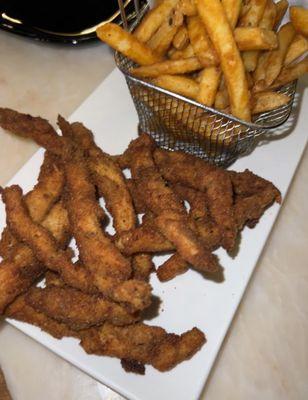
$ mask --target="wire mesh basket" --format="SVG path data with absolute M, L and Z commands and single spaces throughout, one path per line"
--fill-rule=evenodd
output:
M 290 101 L 285 105 L 273 110 L 257 115 L 251 123 L 240 120 L 233 116 L 203 105 L 195 101 L 159 87 L 146 80 L 137 78 L 130 74 L 130 69 L 135 66 L 134 62 L 116 51 L 115 56 L 116 64 L 124 75 L 139 117 L 139 131 L 148 133 L 152 136 L 160 147 L 171 150 L 180 150 L 200 157 L 218 165 L 227 166 L 234 162 L 239 156 L 252 150 L 257 142 L 257 138 L 268 130 L 279 126 L 287 120 L 291 112 L 296 88 L 296 81 L 282 87 L 276 91 L 286 94 L 290 97 Z M 131 29 L 136 27 L 146 9 L 143 9 Z

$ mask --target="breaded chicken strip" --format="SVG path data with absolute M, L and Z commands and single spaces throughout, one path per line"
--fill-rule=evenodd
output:
M 32 251 L 27 245 L 19 243 L 15 246 L 13 255 L 7 260 L 1 261 L 0 274 L 0 314 L 4 312 L 5 307 L 9 304 L 20 294 L 26 291 L 44 272 L 45 268 L 37 259 Z M 42 226 L 48 229 L 58 243 L 58 245 L 64 249 L 67 245 L 70 237 L 69 228 L 69 223 L 66 209 L 63 207 L 63 203 L 61 201 L 54 205 L 52 209 L 42 222 Z
M 153 140 L 147 135 L 143 134 L 137 139 L 131 142 L 127 151 L 131 156 L 131 168 L 132 176 L 136 183 L 137 189 L 142 196 L 147 209 L 155 215 L 155 223 L 160 231 L 168 240 L 174 244 L 179 254 L 184 259 L 196 268 L 205 271 L 213 271 L 217 270 L 217 262 L 216 257 L 205 248 L 195 232 L 190 229 L 188 216 L 182 203 L 171 189 L 162 178 L 155 165 L 153 160 L 152 153 L 155 147 Z
M 114 325 L 127 325 L 136 322 L 139 318 L 138 314 L 131 314 L 124 308 L 118 304 L 114 303 L 96 295 L 90 295 L 83 293 L 78 290 L 68 287 L 57 287 L 53 286 L 42 289 L 38 288 L 33 288 L 27 293 L 25 298 L 27 303 L 36 310 L 43 313 L 52 318 L 67 325 L 74 330 L 79 330 L 88 328 L 92 326 L 100 325 L 107 320 Z
M 64 176 L 63 171 L 59 166 L 59 160 L 49 152 L 45 152 L 44 160 L 39 173 L 38 181 L 34 188 L 30 192 L 25 195 L 25 202 L 32 219 L 37 222 L 41 222 L 54 204 L 58 201 L 62 192 L 64 185 Z M 0 243 L 0 256 L 4 258 L 10 257 L 14 252 L 14 247 L 18 242 L 7 227 L 3 231 Z
M 113 217 L 113 222 L 116 232 L 122 232 L 133 228 L 136 224 L 136 217 L 130 194 L 126 184 L 124 176 L 121 169 L 113 160 L 111 156 L 104 152 L 96 145 L 92 132 L 81 123 L 77 122 L 70 124 L 62 117 L 58 116 L 58 123 L 62 131 L 63 135 L 68 136 L 76 142 L 78 146 L 86 154 L 86 160 L 92 179 L 99 191 L 100 195 L 104 197 L 107 208 Z
M 171 369 L 181 362 L 190 358 L 202 347 L 206 340 L 204 335 L 199 329 L 195 328 L 180 335 L 172 334 L 168 333 L 162 328 L 154 326 L 149 326 L 139 323 L 125 327 L 116 327 L 106 322 L 102 327 L 88 330 L 81 332 L 81 345 L 87 353 L 132 360 L 144 364 L 149 364 L 160 371 L 166 371 Z
M 189 264 L 176 253 L 170 257 L 170 258 L 157 268 L 156 274 L 157 274 L 158 279 L 162 282 L 168 281 L 172 279 L 181 274 L 185 273 L 189 268 Z
M 19 136 L 29 138 L 33 140 L 39 145 L 45 148 L 55 155 L 62 156 L 66 141 L 62 137 L 60 140 L 55 131 L 48 121 L 42 118 L 20 113 L 14 110 L 6 108 L 0 108 L 0 126 L 4 129 Z
M 228 173 L 224 170 L 207 163 L 198 158 L 182 152 L 171 152 L 160 149 L 154 150 L 154 160 L 164 178 L 173 183 L 180 183 L 198 190 L 205 191 L 207 195 L 209 211 L 214 221 L 220 229 L 222 239 L 222 245 L 226 250 L 231 251 L 234 247 L 237 234 L 237 229 L 233 211 L 233 193 L 232 184 Z
M 137 219 L 131 195 L 126 184 L 126 181 L 121 169 L 113 160 L 111 156 L 104 152 L 96 145 L 92 132 L 82 124 L 77 122 L 70 124 L 62 117 L 58 116 L 58 123 L 62 131 L 63 135 L 68 137 L 75 141 L 80 149 L 84 152 L 87 165 L 93 181 L 97 187 L 100 194 L 104 198 L 106 206 L 113 218 L 113 225 L 117 234 L 136 228 Z M 134 255 L 132 262 L 133 272 L 133 278 L 141 280 L 147 281 L 153 268 L 152 257 L 148 254 Z
M 58 339 L 65 337 L 78 337 L 78 333 L 70 328 L 65 324 L 57 321 L 49 317 L 45 314 L 37 311 L 26 302 L 25 299 L 26 293 L 16 298 L 16 300 L 7 307 L 5 313 L 6 317 L 24 322 L 40 327 L 44 331 L 48 333 L 54 337 Z
M 3 190 L 2 197 L 6 206 L 7 218 L 7 222 L 12 231 L 19 239 L 29 246 L 39 261 L 43 263 L 48 268 L 59 273 L 62 279 L 69 285 L 88 293 L 93 293 L 94 289 L 101 291 L 106 289 L 105 281 L 104 277 L 100 282 L 99 276 L 95 281 L 90 273 L 81 265 L 71 263 L 70 255 L 59 248 L 55 240 L 45 228 L 33 222 L 30 218 L 22 199 L 22 190 L 16 185 Z M 145 308 L 150 304 L 151 294 L 151 288 L 147 283 L 134 280 L 130 280 L 121 282 L 115 279 L 116 285 L 110 287 L 109 295 L 112 300 L 123 303 L 131 308 L 131 310 L 137 310 Z

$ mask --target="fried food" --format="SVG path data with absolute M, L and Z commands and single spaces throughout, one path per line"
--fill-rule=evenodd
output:
M 189 267 L 188 263 L 176 253 L 175 252 L 168 260 L 158 267 L 157 271 L 156 272 L 158 279 L 162 282 L 168 281 L 174 278 L 179 275 L 184 273 L 188 271 Z
M 19 243 L 14 248 L 14 254 L 11 255 L 9 259 L 1 262 L 0 273 L 0 314 L 2 314 L 7 305 L 11 303 L 18 295 L 26 291 L 44 272 L 45 268 L 36 258 L 31 249 L 24 244 Z M 62 202 L 58 202 L 45 218 L 42 224 L 54 237 L 58 242 L 59 246 L 64 249 L 68 243 L 70 237 L 69 228 L 69 224 L 66 210 L 63 206 Z
M 163 22 L 171 13 L 179 2 L 179 0 L 165 0 L 156 7 L 149 12 L 148 12 L 146 16 L 138 26 L 136 30 L 134 31 L 134 35 L 139 41 L 143 42 L 147 42 L 152 36 L 156 32 Z
M 134 280 L 135 279 L 143 281 L 148 281 L 152 272 L 155 271 L 155 267 L 150 254 L 140 253 L 135 255 L 134 256 L 132 260 L 133 276 Z
M 65 337 L 78 337 L 78 333 L 72 329 L 71 329 L 65 324 L 57 321 L 49 317 L 45 314 L 37 311 L 26 302 L 25 298 L 27 294 L 24 294 L 19 296 L 16 300 L 7 307 L 5 312 L 5 316 L 9 318 L 28 323 L 37 326 L 54 337 L 58 339 Z
M 276 109 L 285 105 L 289 103 L 291 100 L 289 96 L 282 93 L 267 91 L 263 91 L 265 92 L 260 92 L 255 94 L 252 99 L 253 104 L 252 113 L 255 114 L 261 113 Z
M 284 61 L 284 66 L 288 66 L 298 59 L 306 53 L 308 52 L 308 40 L 303 36 L 299 34 L 297 34 L 294 38 L 289 48 Z
M 154 149 L 154 144 L 148 135 L 143 134 L 129 145 L 128 151 L 133 154 L 131 168 L 132 176 L 135 180 L 138 189 L 148 210 L 152 212 L 155 216 L 155 222 L 158 228 L 167 239 L 174 244 L 178 252 L 183 258 L 197 269 L 212 271 L 217 270 L 217 261 L 214 255 L 205 249 L 197 235 L 189 228 L 189 223 L 187 214 L 183 205 L 175 195 L 171 188 L 167 187 L 164 181 L 155 165 L 152 153 Z
M 279 75 L 275 81 L 271 86 L 271 89 L 279 88 L 280 87 L 297 79 L 301 76 L 306 73 L 308 73 L 308 57 L 305 58 L 305 59 L 298 63 L 287 68 L 286 67 L 282 69 Z
M 228 20 L 232 29 L 234 29 L 237 24 L 240 13 L 240 12 L 242 5 L 242 0 L 222 0 L 222 3 Z
M 133 360 L 143 364 L 149 364 L 160 371 L 166 371 L 172 369 L 179 363 L 192 357 L 202 346 L 206 340 L 204 335 L 199 329 L 195 328 L 180 335 L 170 334 L 160 327 L 153 326 L 149 326 L 139 323 L 125 327 L 116 327 L 106 322 L 101 328 L 89 329 L 81 333 L 81 345 L 87 353 L 91 354 L 102 355 Z
M 119 281 L 118 276 L 110 271 L 107 279 L 98 277 L 93 277 L 83 265 L 73 264 L 68 254 L 59 248 L 55 240 L 45 228 L 33 222 L 29 216 L 22 200 L 22 190 L 16 185 L 3 190 L 2 197 L 6 205 L 7 219 L 8 224 L 16 236 L 31 248 L 38 260 L 42 262 L 47 268 L 59 273 L 62 279 L 68 284 L 87 293 L 91 293 L 99 291 L 103 293 L 116 302 L 123 303 L 132 310 L 142 309 L 150 305 L 151 289 L 147 283 L 135 280 Z
M 105 198 L 106 207 L 113 217 L 113 225 L 117 233 L 132 229 L 136 224 L 136 217 L 130 194 L 123 174 L 120 168 L 107 153 L 103 152 L 95 143 L 92 132 L 82 124 L 77 122 L 73 123 L 68 126 L 66 122 L 63 118 L 59 116 L 58 121 L 64 135 L 69 129 L 71 137 L 84 152 L 87 165 L 92 179 L 96 186 L 100 195 Z
M 211 107 L 214 103 L 219 84 L 221 75 L 221 71 L 215 67 L 209 67 L 211 68 L 206 68 L 201 72 L 200 77 L 199 89 L 197 97 L 197 101 L 209 107 Z
M 277 36 L 274 31 L 258 27 L 239 27 L 234 30 L 234 36 L 239 49 L 239 50 L 243 51 L 252 50 L 272 50 L 278 48 L 278 43 Z
M 276 10 L 276 15 L 274 27 L 274 30 L 277 30 L 280 25 L 282 20 L 285 15 L 286 11 L 288 10 L 289 4 L 287 0 L 281 0 L 276 3 L 275 2 Z
M 178 30 L 173 39 L 172 43 L 174 48 L 178 50 L 182 50 L 188 46 L 189 42 L 189 38 L 187 28 L 185 25 L 182 25 Z
M 136 67 L 131 69 L 131 73 L 136 76 L 140 78 L 156 78 L 162 75 L 179 75 L 187 73 L 196 71 L 202 69 L 202 65 L 196 56 L 189 58 L 177 60 L 167 60 L 147 66 Z M 212 65 L 208 64 L 207 66 Z
M 308 10 L 303 7 L 290 6 L 290 18 L 293 25 L 296 31 L 300 34 L 301 34 L 307 38 L 308 38 Z
M 205 191 L 207 194 L 210 212 L 213 219 L 219 227 L 222 238 L 222 245 L 226 250 L 230 251 L 234 248 L 237 231 L 233 213 L 233 192 L 230 178 L 227 172 L 208 163 L 202 160 L 182 152 L 167 152 L 157 148 L 154 152 L 154 158 L 162 175 L 167 181 L 174 182 L 179 182 L 194 189 Z M 185 168 L 181 167 L 185 164 Z
M 295 36 L 295 31 L 293 26 L 290 22 L 281 27 L 278 33 L 279 46 L 277 50 L 273 50 L 270 55 L 268 60 L 265 78 L 265 83 L 266 87 L 270 86 L 275 80 L 278 76 L 281 70 L 289 47 L 293 40 Z
M 43 313 L 59 322 L 65 323 L 69 327 L 74 330 L 79 330 L 88 328 L 92 326 L 102 325 L 104 321 L 108 321 L 114 325 L 128 325 L 137 321 L 140 317 L 137 313 L 131 314 L 124 308 L 120 305 L 107 300 L 97 295 L 89 295 L 67 286 L 63 287 L 52 286 L 42 289 L 38 288 L 34 288 L 29 291 L 25 298 L 26 303 L 32 307 L 37 311 Z
M 244 66 L 237 47 L 233 34 L 222 5 L 219 0 L 198 0 L 197 5 L 200 16 L 206 28 L 208 34 L 212 42 L 219 57 L 221 68 L 223 72 L 230 99 L 231 113 L 240 119 L 247 121 L 251 120 L 249 101 L 249 94 L 246 76 Z
M 65 140 L 57 135 L 54 129 L 47 120 L 39 117 L 34 117 L 30 115 L 17 112 L 17 111 L 6 108 L 0 108 L 0 126 L 5 129 L 19 136 L 29 138 L 33 140 L 39 145 L 50 151 L 53 154 L 62 156 L 65 145 Z
M 196 99 L 199 91 L 199 87 L 198 83 L 194 80 L 180 75 L 161 75 L 151 80 L 154 84 L 165 89 L 169 91 L 174 92 L 186 97 Z
M 161 61 L 161 56 L 157 54 L 145 44 L 139 40 L 137 37 L 126 31 L 118 25 L 114 23 L 107 23 L 97 28 L 96 34 L 101 40 L 105 42 L 113 48 L 122 53 L 140 65 L 149 65 Z
M 195 54 L 198 59 L 203 67 L 215 66 L 219 64 L 219 59 L 217 54 L 210 40 L 204 25 L 201 19 L 198 15 L 196 16 L 190 17 L 187 19 L 188 35 Z
M 43 163 L 38 177 L 38 181 L 34 188 L 30 192 L 25 195 L 25 202 L 31 217 L 37 222 L 41 222 L 55 203 L 57 202 L 61 195 L 64 185 L 64 176 L 63 172 L 59 166 L 58 160 L 50 153 L 46 151 Z M 14 252 L 14 246 L 16 246 L 18 242 L 14 237 L 8 228 L 5 228 L 2 234 L 0 245 L 0 253 L 1 257 L 6 258 L 10 257 Z

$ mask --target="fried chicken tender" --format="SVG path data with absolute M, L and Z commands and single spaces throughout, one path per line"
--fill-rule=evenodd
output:
M 27 245 L 19 243 L 14 248 L 14 254 L 7 260 L 1 261 L 0 274 L 0 314 L 2 314 L 8 304 L 9 304 L 20 294 L 26 291 L 44 272 L 45 268 L 37 259 L 32 251 Z M 42 226 L 48 229 L 60 246 L 64 249 L 68 243 L 70 237 L 69 228 L 69 223 L 67 213 L 61 201 L 56 204 L 42 222 Z
M 53 286 L 42 289 L 38 288 L 32 288 L 27 294 L 25 298 L 26 302 L 37 311 L 41 312 L 54 319 L 65 324 L 74 330 L 79 330 L 88 328 L 94 326 L 100 325 L 107 320 L 114 325 L 127 325 L 135 322 L 140 318 L 137 313 L 131 314 L 123 307 L 118 304 L 114 303 L 96 295 L 89 295 L 69 287 L 57 287 Z
M 243 171 L 245 172 L 237 173 L 230 171 L 230 174 L 236 196 L 235 197 L 234 211 L 239 231 L 247 224 L 250 228 L 254 227 L 266 209 L 274 203 L 274 202 L 281 203 L 281 195 L 278 189 L 270 182 L 254 174 L 248 170 Z
M 166 371 L 171 369 L 181 362 L 190 358 L 202 347 L 206 340 L 204 335 L 199 329 L 195 328 L 180 335 L 172 334 L 168 333 L 162 328 L 154 326 L 149 326 L 139 323 L 125 327 L 116 327 L 106 322 L 101 328 L 89 329 L 81 333 L 81 345 L 87 353 L 107 356 L 128 359 L 144 364 L 149 364 L 160 371 Z
M 26 293 L 18 297 L 6 308 L 5 315 L 6 317 L 28 323 L 37 326 L 54 337 L 58 339 L 65 337 L 78 337 L 78 333 L 70 328 L 65 324 L 57 321 L 49 317 L 45 314 L 37 311 L 32 307 L 25 301 Z
M 0 126 L 4 129 L 9 131 L 12 133 L 22 137 L 30 138 L 36 142 L 39 145 L 45 148 L 54 154 L 62 156 L 65 145 L 65 139 L 59 137 L 54 129 L 47 120 L 39 117 L 34 117 L 30 115 L 17 112 L 17 111 L 6 108 L 0 108 Z
M 58 123 L 64 135 L 68 136 L 77 143 L 78 146 L 84 151 L 88 168 L 93 181 L 97 187 L 101 196 L 103 196 L 107 207 L 113 218 L 113 223 L 116 233 L 124 232 L 134 228 L 136 226 L 137 220 L 133 203 L 125 178 L 120 168 L 110 155 L 104 152 L 96 145 L 92 132 L 82 124 L 77 122 L 70 124 L 59 115 Z M 152 260 L 150 255 L 141 254 L 133 257 L 132 261 L 133 275 L 135 279 L 147 281 L 153 268 Z
M 81 123 L 75 122 L 70 124 L 59 115 L 58 123 L 63 133 L 69 134 L 71 137 L 85 153 L 86 157 L 86 161 L 93 181 L 97 187 L 100 195 L 104 197 L 106 203 L 106 207 L 113 217 L 113 222 L 116 232 L 122 232 L 133 228 L 136 224 L 136 216 L 130 194 L 126 184 L 124 176 L 121 169 L 113 160 L 111 156 L 104 152 L 96 145 L 92 132 Z
M 16 236 L 22 241 L 29 246 L 39 261 L 48 268 L 59 273 L 62 279 L 69 285 L 87 293 L 91 293 L 105 290 L 105 279 L 101 282 L 99 278 L 94 281 L 93 277 L 83 265 L 73 264 L 68 254 L 59 248 L 55 240 L 45 228 L 33 222 L 30 217 L 22 200 L 22 190 L 16 185 L 4 189 L 2 195 L 3 200 L 6 206 L 7 218 L 7 223 Z M 142 309 L 146 307 L 150 304 L 151 294 L 151 289 L 148 283 L 135 280 L 127 280 L 129 281 L 118 282 L 108 293 L 111 299 L 117 302 L 120 302 L 131 308 L 132 311 Z
M 231 251 L 234 247 L 237 234 L 237 229 L 233 211 L 233 192 L 231 180 L 228 174 L 225 170 L 214 166 L 198 158 L 182 152 L 170 152 L 157 148 L 154 152 L 154 159 L 163 177 L 168 181 L 174 183 L 178 182 L 197 190 L 205 191 L 207 195 L 209 211 L 214 221 L 220 229 L 222 246 L 228 251 Z
M 253 195 L 265 189 L 270 188 L 276 201 L 280 204 L 281 202 L 281 194 L 279 190 L 269 181 L 261 177 L 256 175 L 247 169 L 242 172 L 228 171 L 232 182 L 235 195 L 244 196 L 248 196 Z
M 41 222 L 48 213 L 52 207 L 59 199 L 64 186 L 64 175 L 62 170 L 59 166 L 59 160 L 50 153 L 49 152 L 45 152 L 44 160 L 39 173 L 38 181 L 34 188 L 30 192 L 25 195 L 25 202 L 32 219 L 37 222 Z M 3 231 L 0 243 L 0 255 L 4 258 L 10 257 L 14 252 L 14 246 L 16 246 L 18 242 L 7 227 Z
M 168 260 L 158 267 L 157 271 L 156 272 L 158 279 L 162 282 L 168 281 L 174 278 L 179 275 L 185 273 L 189 268 L 189 264 L 176 253 L 175 254 L 171 256 Z
M 217 270 L 217 262 L 216 257 L 205 248 L 199 238 L 190 228 L 187 214 L 184 206 L 172 190 L 161 177 L 154 163 L 152 155 L 155 145 L 151 138 L 147 135 L 143 134 L 137 139 L 131 142 L 127 151 L 134 156 L 131 157 L 131 171 L 139 192 L 143 196 L 143 200 L 146 206 L 155 216 L 155 222 L 158 228 L 167 239 L 174 244 L 178 252 L 183 258 L 197 269 L 209 271 L 213 271 Z

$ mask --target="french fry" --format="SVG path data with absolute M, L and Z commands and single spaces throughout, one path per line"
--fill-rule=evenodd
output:
M 248 11 L 240 18 L 239 25 L 241 27 L 257 27 L 259 24 L 264 14 L 266 5 L 267 5 L 267 0 L 251 0 L 248 4 Z M 252 55 L 250 51 L 247 53 L 243 51 L 242 56 L 243 61 L 246 71 L 253 71 L 255 67 L 255 55 Z
M 275 4 L 276 8 L 276 17 L 274 26 L 274 30 L 276 30 L 278 29 L 285 14 L 289 6 L 289 4 L 287 0 L 281 0 Z
M 131 34 L 120 27 L 116 24 L 112 23 L 107 23 L 97 28 L 96 32 L 99 39 L 106 43 L 111 47 L 116 50 L 120 52 L 137 63 L 141 65 L 149 65 L 160 61 L 161 57 L 155 53 L 147 46 Z
M 189 98 L 196 99 L 199 91 L 199 86 L 197 82 L 190 78 L 185 77 L 176 75 L 161 75 L 151 81 L 154 83 L 154 84 L 172 92 L 177 93 L 181 95 Z
M 256 85 L 259 82 L 263 82 L 262 84 L 263 86 L 266 72 L 266 68 L 270 54 L 270 52 L 263 52 L 259 57 L 258 59 L 257 66 L 253 74 L 253 78 Z
M 301 34 L 306 37 L 308 37 L 308 9 L 302 8 L 304 7 L 299 7 L 291 6 L 290 9 L 290 18 L 293 25 L 297 33 Z
M 180 0 L 178 7 L 178 8 L 183 14 L 184 15 L 189 16 L 193 16 L 197 15 L 196 1 L 194 0 Z
M 237 24 L 242 4 L 242 0 L 222 0 L 222 4 L 226 14 L 228 20 L 232 28 L 233 30 Z
M 249 99 L 250 98 L 244 66 L 234 39 L 232 31 L 220 0 L 198 0 L 197 5 L 199 13 L 217 53 L 219 56 L 221 65 L 229 95 L 231 107 L 231 111 L 234 116 L 250 122 L 251 117 Z
M 271 0 L 267 0 L 267 2 L 265 10 L 259 25 L 259 28 L 268 29 L 268 30 L 272 30 L 275 23 L 276 15 L 276 8 L 275 3 Z M 256 69 L 260 52 L 256 51 L 247 51 L 242 54 L 242 56 L 245 67 L 246 70 L 252 72 Z
M 265 92 L 261 92 L 254 95 L 252 99 L 252 112 L 253 114 L 257 114 L 273 110 L 278 108 L 289 103 L 290 99 L 290 97 L 284 94 L 275 92 L 267 91 Z
M 219 69 L 215 67 L 209 67 L 211 68 L 206 68 L 202 71 L 200 75 L 199 90 L 197 97 L 197 101 L 207 106 L 211 107 L 214 103 L 217 91 L 219 84 L 221 73 Z
M 234 30 L 234 34 L 235 40 L 238 46 L 239 50 L 272 50 L 278 47 L 278 41 L 277 36 L 274 31 L 263 29 L 259 27 L 239 27 Z
M 287 66 L 289 65 L 305 54 L 308 50 L 308 40 L 303 36 L 299 34 L 297 34 L 293 40 L 289 48 L 285 58 L 284 65 Z
M 224 110 L 230 105 L 228 92 L 226 87 L 224 87 L 218 91 L 215 98 L 215 108 L 222 111 L 223 110 Z
M 279 76 L 278 77 L 271 86 L 271 90 L 272 88 L 274 89 L 284 85 L 293 81 L 297 79 L 301 76 L 308 72 L 308 57 L 305 58 L 305 59 L 289 68 L 283 68 Z
M 171 60 L 176 60 L 190 58 L 195 56 L 195 54 L 192 46 L 189 44 L 187 47 L 182 50 L 177 50 L 173 49 L 169 51 L 168 55 Z
M 246 77 L 248 85 L 249 90 L 250 89 L 253 87 L 254 82 L 252 76 L 253 75 L 249 72 L 246 72 Z
M 178 50 L 182 50 L 188 46 L 189 42 L 189 38 L 187 29 L 185 25 L 182 25 L 178 30 L 175 36 L 174 36 L 172 44 L 173 44 L 174 48 Z
M 148 12 L 134 32 L 134 36 L 141 42 L 147 42 L 158 29 L 165 19 L 170 15 L 172 11 L 176 6 L 180 0 L 164 0 L 154 8 Z
M 201 64 L 205 67 L 216 65 L 219 63 L 218 57 L 213 47 L 206 31 L 205 27 L 203 23 L 199 16 L 192 17 L 188 17 L 187 20 L 188 32 L 191 44 L 194 50 L 196 56 L 200 60 Z
M 248 4 L 249 8 L 247 12 L 241 17 L 239 22 L 239 26 L 246 27 L 257 27 L 259 24 L 264 13 L 267 1 L 268 0 L 251 0 Z
M 287 23 L 279 29 L 278 36 L 279 46 L 277 50 L 274 50 L 270 53 L 267 65 L 265 79 L 265 87 L 269 87 L 272 84 L 279 74 L 283 65 L 286 54 L 291 43 L 295 35 L 295 31 L 293 26 L 291 23 Z
M 163 22 L 159 28 L 147 43 L 147 44 L 157 55 L 164 56 L 171 44 L 179 28 L 183 23 L 183 14 L 175 10 L 170 17 Z
M 131 73 L 136 76 L 142 78 L 146 77 L 148 78 L 153 77 L 157 77 L 160 75 L 175 75 L 188 73 L 196 71 L 202 69 L 202 65 L 196 56 L 191 58 L 176 60 L 166 60 L 159 63 L 153 64 L 151 65 L 138 67 L 131 69 Z

